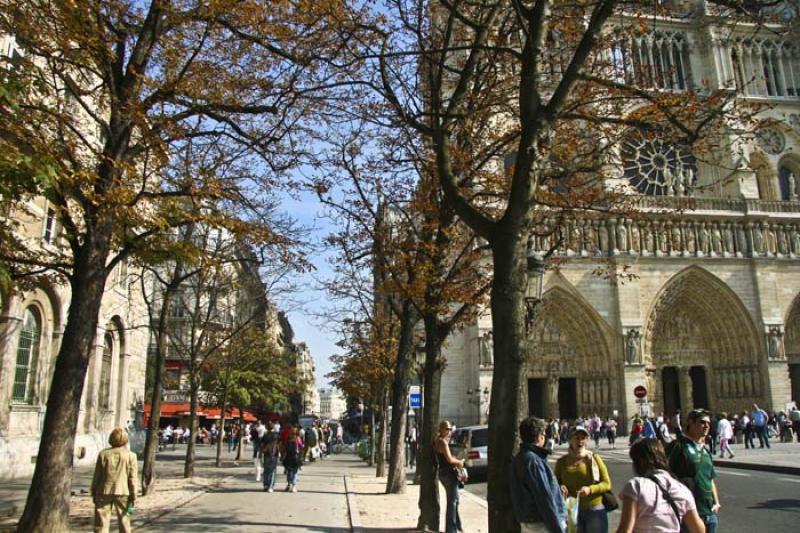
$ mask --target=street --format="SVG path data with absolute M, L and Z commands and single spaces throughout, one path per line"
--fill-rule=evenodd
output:
M 719 532 L 748 533 L 764 528 L 776 532 L 797 532 L 800 518 L 800 476 L 795 476 L 768 472 L 736 470 L 728 468 L 716 468 L 717 478 L 722 506 Z M 633 475 L 631 462 L 626 458 L 627 448 L 623 446 L 613 450 L 606 450 L 601 447 L 599 452 L 605 461 L 610 473 L 614 493 L 618 494 L 626 483 Z M 467 485 L 466 490 L 482 498 L 486 498 L 487 484 L 484 476 L 477 477 Z M 610 530 L 614 532 L 620 517 L 620 512 L 614 512 L 609 515 Z M 553 462 L 565 452 L 566 448 L 562 446 L 555 449 Z

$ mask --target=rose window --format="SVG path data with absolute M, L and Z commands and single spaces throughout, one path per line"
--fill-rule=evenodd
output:
M 638 133 L 629 137 L 623 142 L 622 155 L 625 176 L 629 181 L 642 195 L 654 195 L 681 196 L 687 195 L 696 182 L 696 167 L 695 160 L 688 147 L 668 144 L 658 139 L 650 138 Z

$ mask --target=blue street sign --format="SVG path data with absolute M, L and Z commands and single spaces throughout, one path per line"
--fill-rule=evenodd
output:
M 421 393 L 416 393 L 412 392 L 409 396 L 409 406 L 412 408 L 420 408 L 422 405 L 422 397 Z

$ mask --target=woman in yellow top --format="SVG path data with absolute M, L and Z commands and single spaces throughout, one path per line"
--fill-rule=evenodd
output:
M 608 533 L 608 517 L 602 501 L 602 494 L 611 490 L 611 481 L 605 465 L 599 455 L 589 452 L 586 447 L 590 434 L 583 426 L 575 426 L 570 432 L 568 453 L 560 458 L 556 463 L 555 474 L 565 496 L 579 497 L 578 533 Z

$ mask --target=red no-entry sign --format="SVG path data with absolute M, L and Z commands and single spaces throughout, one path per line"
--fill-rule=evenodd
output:
M 647 390 L 644 386 L 641 385 L 637 386 L 633 389 L 634 396 L 639 399 L 645 398 L 647 394 Z

